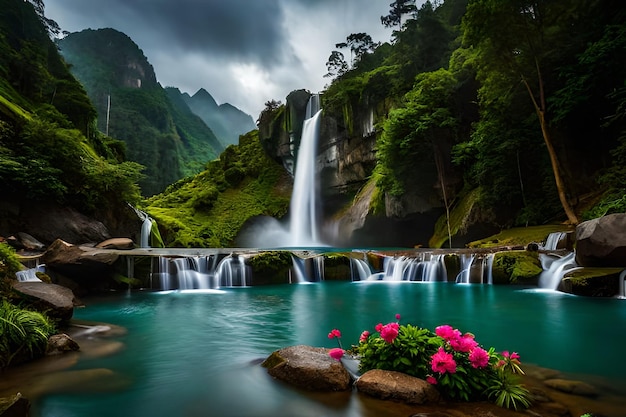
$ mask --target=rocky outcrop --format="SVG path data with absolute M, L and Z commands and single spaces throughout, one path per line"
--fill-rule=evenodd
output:
M 373 369 L 363 374 L 355 383 L 356 387 L 359 391 L 380 399 L 400 401 L 410 404 L 421 404 L 435 402 L 439 401 L 440 395 L 436 388 L 424 380 L 399 372 L 377 369 Z
M 14 293 L 32 308 L 38 311 L 45 312 L 49 317 L 65 321 L 70 320 L 73 315 L 73 309 L 77 302 L 72 291 L 68 288 L 54 284 L 49 284 L 42 282 L 15 282 L 12 287 Z
M 80 350 L 79 344 L 68 335 L 63 333 L 59 334 L 53 335 L 48 339 L 48 343 L 46 351 L 46 354 L 49 355 L 61 354 L 67 352 L 71 352 Z
M 53 283 L 59 282 L 77 291 L 93 289 L 105 289 L 110 284 L 110 280 L 115 274 L 115 263 L 120 256 L 114 251 L 103 250 L 91 247 L 73 245 L 61 240 L 57 240 L 41 255 L 41 262 L 46 264 L 46 270 L 53 279 Z M 73 282 L 61 282 L 62 278 L 67 278 Z
M 268 369 L 268 373 L 274 377 L 297 387 L 313 391 L 343 391 L 349 389 L 351 380 L 349 374 L 340 362 L 333 359 L 328 355 L 329 349 L 299 345 L 284 348 L 274 352 L 261 364 Z
M 0 417 L 25 417 L 29 416 L 30 405 L 30 401 L 22 396 L 21 393 L 18 393 L 9 397 L 0 398 Z
M 619 213 L 605 216 L 584 222 L 578 225 L 576 229 L 576 261 L 580 266 L 591 267 L 626 267 L 626 214 Z

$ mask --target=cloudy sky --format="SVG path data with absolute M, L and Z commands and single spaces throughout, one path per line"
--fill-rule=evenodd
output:
M 391 31 L 380 24 L 380 17 L 389 13 L 391 0 L 109 0 L 46 0 L 45 16 L 56 21 L 63 31 L 75 32 L 86 29 L 113 28 L 126 34 L 140 47 L 154 68 L 161 86 L 173 86 L 192 95 L 200 88 L 205 88 L 220 104 L 227 102 L 248 113 L 256 120 L 266 101 L 273 99 L 283 101 L 290 91 L 303 88 L 314 92 L 322 90 L 330 80 L 322 76 L 327 72 L 325 64 L 336 43 L 343 42 L 350 33 L 366 32 L 376 42 L 390 41 Z

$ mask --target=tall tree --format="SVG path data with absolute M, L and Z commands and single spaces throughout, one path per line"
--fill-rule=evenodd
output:
M 388 28 L 398 26 L 398 30 L 401 31 L 402 27 L 402 16 L 406 14 L 413 13 L 417 11 L 415 4 L 415 0 L 397 0 L 390 4 L 391 9 L 388 16 L 381 16 L 381 22 L 384 26 Z
M 365 33 L 354 33 L 356 34 L 351 34 L 347 37 L 346 42 L 342 42 L 335 45 L 338 48 L 345 48 L 349 47 L 351 52 L 351 58 L 352 66 L 355 66 L 365 54 L 373 52 L 379 45 L 379 43 L 373 42 L 371 36 Z
M 477 62 L 478 76 L 484 81 L 490 77 L 493 83 L 483 83 L 483 89 L 496 85 L 505 92 L 521 84 L 527 93 L 537 118 L 550 160 L 560 202 L 570 223 L 577 224 L 578 219 L 570 202 L 562 169 L 554 142 L 547 105 L 547 94 L 546 81 L 550 79 L 549 74 L 555 68 L 549 58 L 552 54 L 557 54 L 563 46 L 559 39 L 567 28 L 559 24 L 565 13 L 572 13 L 566 4 L 544 0 L 473 0 L 469 2 L 463 24 L 465 46 L 477 49 Z M 482 97 L 486 96 L 484 90 Z
M 323 76 L 326 77 L 338 77 L 342 75 L 348 71 L 349 67 L 342 53 L 338 51 L 332 51 L 326 63 L 328 73 Z

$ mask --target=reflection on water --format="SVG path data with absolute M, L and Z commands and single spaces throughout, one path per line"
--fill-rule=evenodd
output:
M 127 332 L 107 341 L 124 346 L 106 356 L 89 355 L 90 346 L 79 356 L 71 371 L 100 370 L 104 381 L 112 375 L 120 384 L 101 392 L 96 385 L 76 392 L 70 387 L 43 397 L 35 404 L 32 415 L 36 417 L 111 416 L 298 416 L 405 416 L 411 414 L 405 405 L 380 406 L 381 402 L 346 393 L 320 395 L 300 392 L 272 379 L 259 363 L 273 351 L 286 346 L 299 344 L 334 347 L 334 342 L 326 337 L 332 328 L 341 329 L 344 347 L 356 342 L 364 329 L 372 330 L 377 323 L 392 321 L 396 313 L 402 314 L 401 322 L 433 328 L 441 324 L 448 324 L 473 333 L 483 346 L 519 352 L 524 362 L 575 374 L 579 378 L 602 377 L 612 389 L 624 389 L 626 368 L 622 353 L 626 338 L 626 305 L 623 300 L 575 297 L 555 292 L 528 291 L 520 288 L 480 285 L 458 285 L 442 283 L 322 282 L 317 284 L 237 288 L 217 291 L 153 293 L 139 293 L 87 300 L 87 307 L 74 312 L 77 318 L 123 326 Z

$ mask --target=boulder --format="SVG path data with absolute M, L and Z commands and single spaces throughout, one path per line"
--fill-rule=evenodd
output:
M 626 267 L 626 214 L 620 213 L 605 216 L 584 222 L 578 225 L 576 229 L 576 261 L 580 266 L 593 267 Z
M 371 396 L 385 400 L 394 400 L 410 404 L 421 404 L 437 402 L 440 400 L 440 394 L 434 386 L 423 380 L 403 373 L 392 371 L 378 369 L 374 369 L 364 373 L 355 383 L 358 390 Z
M 63 284 L 78 291 L 82 289 L 105 288 L 110 284 L 109 280 L 115 276 L 115 263 L 118 259 L 119 255 L 113 251 L 109 251 L 97 248 L 73 245 L 57 238 L 41 256 L 41 262 L 45 264 L 47 270 L 54 279 L 54 273 L 59 273 L 74 282 L 73 284 L 67 283 Z
M 78 343 L 72 339 L 69 335 L 63 333 L 53 335 L 48 339 L 48 343 L 46 351 L 46 355 L 53 355 L 68 352 L 76 351 L 80 350 Z
M 544 384 L 549 387 L 559 391 L 576 395 L 591 397 L 595 397 L 599 394 L 598 390 L 594 387 L 584 382 L 580 381 L 556 378 L 554 379 L 549 379 L 544 381 Z
M 25 417 L 29 416 L 30 405 L 30 401 L 22 396 L 21 393 L 17 393 L 17 394 L 7 397 L 0 398 L 0 417 Z
M 22 299 L 35 310 L 46 313 L 51 318 L 67 321 L 73 316 L 73 310 L 76 303 L 73 292 L 68 288 L 59 285 L 40 282 L 29 281 L 27 282 L 14 282 L 12 288 L 14 293 Z
M 350 389 L 351 385 L 350 375 L 340 362 L 329 356 L 329 349 L 300 345 L 283 348 L 274 352 L 263 362 L 262 366 L 266 367 L 270 375 L 278 379 L 300 388 L 312 391 L 344 391 Z
M 112 249 L 125 250 L 134 249 L 135 245 L 132 239 L 126 238 L 112 238 L 104 241 L 96 245 L 96 248 L 107 249 Z

